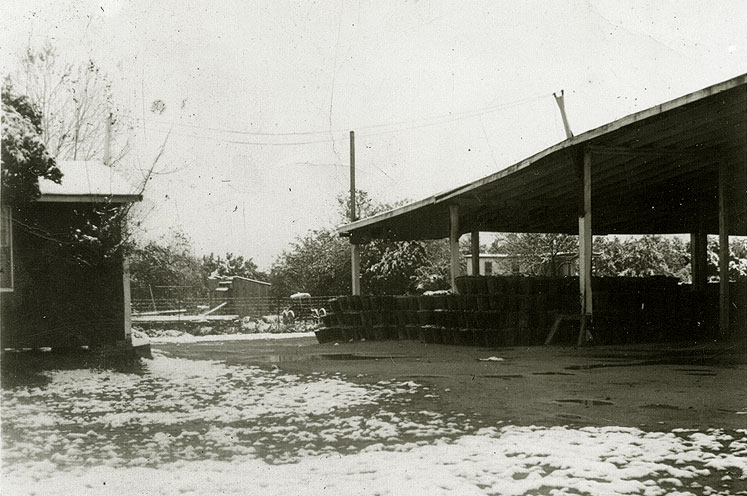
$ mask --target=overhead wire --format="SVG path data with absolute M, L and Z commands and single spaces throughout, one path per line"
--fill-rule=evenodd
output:
M 297 146 L 328 143 L 348 139 L 348 129 L 316 131 L 306 131 L 282 133 L 267 133 L 243 131 L 176 122 L 162 123 L 149 120 L 148 131 L 183 136 L 191 138 L 211 140 L 220 143 L 255 146 Z M 467 119 L 478 118 L 484 135 L 485 131 L 482 116 L 488 114 L 540 100 L 549 97 L 550 93 L 544 93 L 513 101 L 492 105 L 470 110 L 427 117 L 361 126 L 355 129 L 361 137 L 372 137 L 442 125 Z M 252 141 L 229 139 L 219 136 L 181 132 L 173 129 L 177 126 L 230 134 L 236 134 L 250 136 L 279 137 L 305 136 L 326 135 L 322 138 L 299 141 Z M 376 164 L 370 164 L 390 180 L 394 181 L 393 177 Z M 141 119 L 133 117 L 127 117 L 131 121 L 141 121 L 144 127 L 145 118 Z M 160 129 L 160 125 L 169 125 L 168 129 Z M 296 165 L 322 165 L 318 164 L 305 163 Z M 405 127 L 400 127 L 406 124 L 413 124 Z M 338 164 L 322 164 L 326 165 L 340 165 Z M 335 134 L 340 135 L 336 139 Z
M 190 128 L 224 134 L 235 134 L 243 136 L 272 137 L 295 137 L 323 135 L 326 137 L 299 141 L 262 141 L 233 139 L 212 135 L 180 132 L 172 130 L 172 134 L 200 139 L 204 139 L 231 144 L 257 146 L 296 146 L 327 143 L 346 140 L 349 130 L 345 129 L 317 131 L 307 131 L 276 133 L 256 132 L 184 123 L 173 122 L 168 125 Z M 518 100 L 471 110 L 421 118 L 368 125 L 356 127 L 356 132 L 363 137 L 378 136 L 428 127 L 437 126 L 484 115 L 535 101 L 551 95 L 547 93 Z M 169 131 L 156 127 L 149 127 L 149 130 L 164 133 Z M 150 124 L 155 126 L 166 125 L 166 123 L 155 122 L 151 120 Z M 130 118 L 131 121 L 142 121 L 142 119 Z M 366 131 L 380 129 L 382 131 L 370 132 Z M 406 124 L 414 124 L 410 126 L 400 127 Z

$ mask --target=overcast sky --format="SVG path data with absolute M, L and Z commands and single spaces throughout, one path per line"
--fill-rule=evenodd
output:
M 174 225 L 190 235 L 199 253 L 232 251 L 252 258 L 266 269 L 298 234 L 337 222 L 337 196 L 348 191 L 348 130 L 356 130 L 357 186 L 381 201 L 415 200 L 490 174 L 565 138 L 563 127 L 551 93 L 564 89 L 569 120 L 575 134 L 747 71 L 747 3 L 743 0 L 706 2 L 674 0 L 502 1 L 466 2 L 426 1 L 220 1 L 2 1 L 2 68 L 10 71 L 25 47 L 51 41 L 65 57 L 76 61 L 91 57 L 105 67 L 135 129 L 135 147 L 122 166 L 132 170 L 150 163 L 169 129 L 173 130 L 138 215 L 144 220 L 139 235 L 154 239 Z M 153 100 L 167 103 L 161 116 L 148 111 Z

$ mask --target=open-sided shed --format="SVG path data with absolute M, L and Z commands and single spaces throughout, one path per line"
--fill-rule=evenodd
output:
M 463 233 L 473 233 L 473 250 L 480 249 L 475 240 L 480 232 L 540 232 L 578 234 L 580 238 L 580 291 L 583 316 L 592 315 L 591 272 L 591 234 L 691 234 L 694 287 L 704 287 L 706 282 L 706 235 L 718 233 L 720 240 L 720 319 L 722 332 L 727 333 L 729 320 L 728 247 L 728 235 L 747 235 L 747 78 L 746 74 L 620 119 L 566 140 L 485 178 L 378 215 L 341 226 L 338 231 L 356 245 L 378 238 L 401 240 L 450 238 L 452 250 L 452 282 L 458 274 L 458 238 Z

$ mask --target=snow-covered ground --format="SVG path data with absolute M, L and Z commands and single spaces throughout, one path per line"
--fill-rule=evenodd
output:
M 315 337 L 315 332 L 275 333 L 229 334 L 205 335 L 197 336 L 182 332 L 176 331 L 169 335 L 162 335 L 155 337 L 143 337 L 143 333 L 138 334 L 136 338 L 133 334 L 133 345 L 149 343 L 156 344 L 181 343 L 212 342 L 213 341 L 246 341 L 268 339 L 281 339 L 311 337 Z
M 657 432 L 618 427 L 590 427 L 486 426 L 465 413 L 438 411 L 438 394 L 412 382 L 385 381 L 369 385 L 354 384 L 341 375 L 293 375 L 274 370 L 172 358 L 158 353 L 140 373 L 82 370 L 46 372 L 46 384 L 5 389 L 2 395 L 2 494 L 337 494 L 503 494 L 643 494 L 747 494 L 747 431 L 722 430 Z

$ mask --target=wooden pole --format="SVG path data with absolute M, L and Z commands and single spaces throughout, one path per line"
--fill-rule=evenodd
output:
M 731 235 L 747 236 L 747 130 L 743 127 L 737 132 L 727 134 L 732 137 L 724 149 L 724 161 L 728 163 L 729 173 L 727 184 L 729 188 L 728 201 L 729 208 L 728 231 Z M 730 338 L 734 339 L 747 337 L 747 280 L 736 283 L 732 283 L 729 289 L 731 331 Z M 743 97 L 747 95 L 747 91 L 743 90 L 739 108 L 743 115 L 747 115 L 747 99 Z
M 460 235 L 459 218 L 459 206 L 455 204 L 449 206 L 450 218 L 450 257 L 451 289 L 454 294 L 458 293 L 455 280 L 460 275 L 459 252 L 459 239 Z
M 586 325 L 591 321 L 593 311 L 592 304 L 592 240 L 591 189 L 591 174 L 592 156 L 591 151 L 586 150 L 584 154 L 581 191 L 583 198 L 583 209 L 579 214 L 579 281 L 581 312 L 581 331 L 579 335 L 578 344 L 584 344 L 591 336 Z
M 129 265 L 129 260 L 123 256 L 122 262 L 123 304 L 123 326 L 125 345 L 130 346 L 132 343 L 132 338 L 131 334 L 132 328 L 131 288 Z
M 156 303 L 154 297 L 151 284 L 149 284 L 149 290 L 151 298 L 153 309 L 154 312 L 157 311 Z
M 705 230 L 701 219 L 699 219 L 699 226 L 697 231 L 690 234 L 691 252 L 691 264 L 692 286 L 694 291 L 705 291 L 707 284 L 707 234 Z
M 356 222 L 356 196 L 355 173 L 355 140 L 354 131 L 350 131 L 350 138 L 349 136 L 350 144 L 350 222 Z
M 728 171 L 726 162 L 722 161 L 719 166 L 718 186 L 719 196 L 719 282 L 719 306 L 720 310 L 719 329 L 721 337 L 727 337 L 729 333 L 730 307 L 729 280 L 728 266 L 729 262 L 729 227 L 728 204 Z
M 479 258 L 480 252 L 480 242 L 479 231 L 472 231 L 471 236 L 471 260 L 472 274 L 473 276 L 480 275 L 480 262 Z
M 573 134 L 570 128 L 565 109 L 564 102 L 564 90 L 562 90 L 559 96 L 553 92 L 553 95 L 559 108 L 565 132 L 567 139 L 573 138 Z
M 111 166 L 111 137 L 112 113 L 108 113 L 106 117 L 105 124 L 105 137 L 103 157 L 103 163 L 107 166 Z
M 350 222 L 354 222 L 357 220 L 356 215 L 356 197 L 355 174 L 355 146 L 354 131 L 350 131 Z M 352 295 L 360 295 L 360 246 L 351 242 L 351 291 Z

